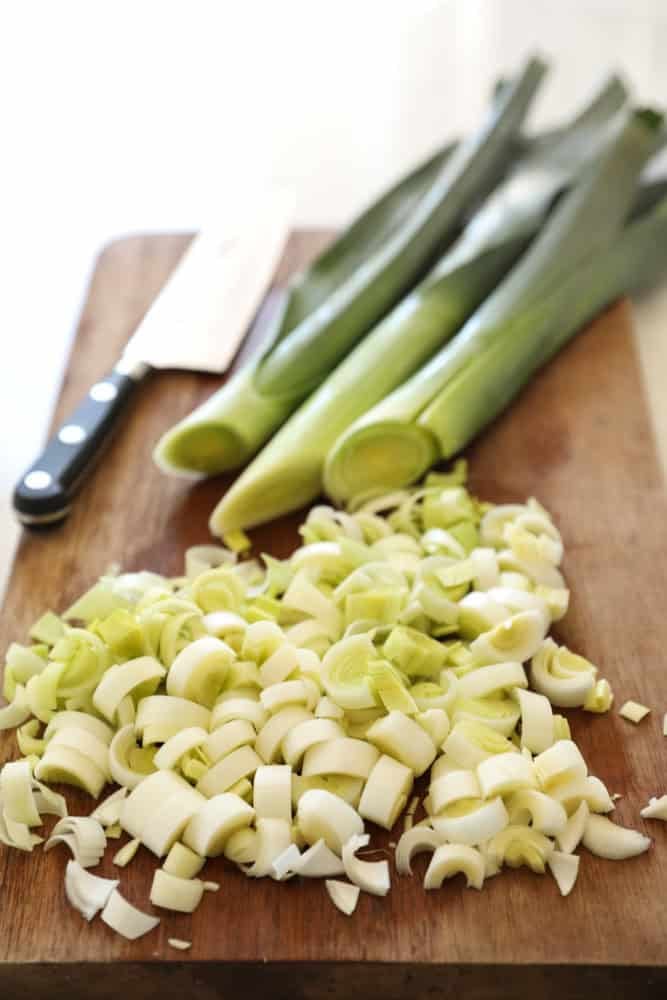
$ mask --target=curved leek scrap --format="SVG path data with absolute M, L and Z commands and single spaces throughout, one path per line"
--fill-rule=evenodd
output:
M 359 886 L 331 879 L 326 879 L 325 885 L 328 895 L 336 907 L 347 916 L 351 915 L 354 911 L 358 902 L 360 891 Z
M 572 854 L 583 838 L 590 812 L 587 801 L 582 801 L 579 805 L 574 813 L 569 817 L 563 830 L 555 834 L 557 843 L 562 853 Z
M 257 847 L 255 860 L 251 866 L 244 869 L 249 877 L 258 878 L 269 876 L 275 878 L 274 863 L 292 844 L 292 832 L 290 824 L 283 820 L 275 819 L 260 819 L 256 821 L 257 839 Z
M 2 800 L 5 821 L 9 820 L 18 823 L 22 823 L 29 827 L 41 825 L 41 820 L 33 792 L 33 781 L 30 763 L 24 760 L 5 763 L 0 772 L 0 793 Z
M 90 818 L 97 820 L 104 827 L 109 827 L 119 822 L 121 814 L 123 802 L 128 793 L 127 787 L 121 787 L 109 796 L 90 814 Z
M 410 768 L 386 755 L 381 755 L 368 776 L 359 804 L 359 813 L 363 819 L 369 820 L 390 831 L 405 806 L 413 784 L 413 772 Z
M 467 799 L 448 807 L 442 812 L 431 819 L 433 828 L 442 839 L 450 842 L 472 846 L 479 846 L 503 831 L 509 825 L 509 816 L 502 799 L 498 797 L 485 802 L 474 799 Z
M 211 857 L 221 854 L 229 836 L 240 828 L 249 826 L 255 818 L 255 810 L 239 797 L 229 793 L 223 793 L 206 800 L 189 821 L 182 834 L 184 844 L 200 856 Z
M 459 844 L 444 844 L 437 847 L 432 858 L 424 877 L 424 888 L 428 890 L 441 888 L 444 879 L 452 877 L 460 873 L 465 874 L 467 887 L 481 890 L 485 876 L 485 861 L 483 855 L 473 847 Z
M 200 903 L 204 892 L 204 883 L 197 879 L 184 879 L 157 868 L 154 874 L 150 894 L 150 901 L 154 906 L 185 913 L 192 913 Z
M 295 873 L 303 877 L 331 877 L 344 874 L 344 866 L 339 856 L 328 847 L 324 840 L 320 839 L 313 844 L 301 854 L 299 859 L 294 868 Z
M 274 328 L 271 345 L 196 412 L 168 433 L 158 445 L 155 456 L 162 468 L 192 470 L 209 474 L 242 465 L 373 325 L 399 300 L 425 271 L 440 248 L 454 233 L 467 210 L 494 185 L 545 70 L 538 60 L 530 60 L 520 75 L 494 96 L 493 105 L 482 130 L 461 144 L 397 225 L 392 216 L 402 201 L 400 188 L 354 225 L 288 293 L 287 302 Z M 221 534 L 241 526 L 232 522 L 221 526 Z
M 477 775 L 483 798 L 488 799 L 499 795 L 503 796 L 521 789 L 530 789 L 536 787 L 537 781 L 532 762 L 521 754 L 511 753 L 495 755 L 480 763 L 477 767 Z
M 91 874 L 74 860 L 69 860 L 66 867 L 65 878 L 65 890 L 68 901 L 75 908 L 90 922 L 97 913 L 104 908 L 111 894 L 119 884 L 118 880 L 105 879 Z
M 370 838 L 368 834 L 354 835 L 342 846 L 342 859 L 346 875 L 350 881 L 364 891 L 374 895 L 384 896 L 389 892 L 390 886 L 389 866 L 387 861 L 369 862 L 363 861 L 355 855 L 358 850 L 368 845 Z
M 192 942 L 172 937 L 173 938 L 168 938 L 168 945 L 176 950 L 185 951 L 190 949 L 192 945 Z
M 580 860 L 578 856 L 571 854 L 552 851 L 547 861 L 548 866 L 558 886 L 560 892 L 562 896 L 567 896 L 572 890 L 577 878 Z
M 411 862 L 413 857 L 417 854 L 435 850 L 442 842 L 442 838 L 431 828 L 424 826 L 416 826 L 402 834 L 396 846 L 395 857 L 398 874 L 408 875 L 412 874 Z
M 162 866 L 167 873 L 186 879 L 192 878 L 199 873 L 205 864 L 206 858 L 201 856 L 180 842 L 177 842 L 172 845 Z
M 589 815 L 587 819 L 582 840 L 583 844 L 590 852 L 599 857 L 612 860 L 622 860 L 636 856 L 647 851 L 651 844 L 651 839 L 634 830 L 618 826 L 605 817 L 598 815 Z
M 144 913 L 128 903 L 118 891 L 114 888 L 101 914 L 101 919 L 112 929 L 129 940 L 135 940 L 153 930 L 160 922 L 159 918 Z
M 112 863 L 118 867 L 125 867 L 133 860 L 141 843 L 139 839 L 136 838 L 131 840 L 118 850 L 112 859 Z
M 83 868 L 94 867 L 100 862 L 106 847 L 106 837 L 103 829 L 97 821 L 89 817 L 70 817 L 59 820 L 54 827 L 50 837 L 44 845 L 44 850 L 48 851 L 59 843 L 64 843 L 71 851 L 75 861 Z
M 655 819 L 662 820 L 667 822 L 667 794 L 660 797 L 651 797 L 648 804 L 640 811 L 640 815 L 646 819 Z
M 607 303 L 641 280 L 650 240 L 637 253 L 635 235 L 645 218 L 621 230 L 634 198 L 639 171 L 657 146 L 662 116 L 642 111 L 628 114 L 623 127 L 612 132 L 607 144 L 556 206 L 541 231 L 514 268 L 466 322 L 456 337 L 437 352 L 425 366 L 362 416 L 340 436 L 328 454 L 324 474 L 325 491 L 340 502 L 363 492 L 397 489 L 418 480 L 436 461 L 456 454 L 507 405 L 534 372 Z M 660 210 L 652 209 L 646 217 L 656 219 Z M 605 210 L 612 199 L 614 211 Z
M 553 842 L 543 834 L 531 827 L 519 825 L 510 825 L 494 836 L 486 846 L 487 851 L 491 858 L 500 866 L 505 864 L 511 867 L 518 867 L 525 865 L 538 874 L 544 874 L 545 866 L 553 850 Z

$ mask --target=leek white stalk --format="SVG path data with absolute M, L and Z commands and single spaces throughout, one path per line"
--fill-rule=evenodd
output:
M 597 669 L 589 661 L 571 652 L 564 646 L 558 647 L 552 639 L 547 638 L 533 657 L 531 664 L 531 674 L 533 686 L 538 692 L 546 696 L 553 705 L 560 707 L 572 707 L 583 706 L 595 683 Z
M 331 850 L 340 856 L 344 845 L 351 837 L 363 834 L 364 828 L 363 820 L 351 806 L 336 796 L 324 790 L 313 789 L 305 792 L 299 799 L 297 811 L 297 823 L 307 843 L 311 845 L 322 839 Z
M 197 783 L 197 791 L 209 798 L 216 796 L 227 791 L 237 782 L 254 774 L 258 767 L 262 766 L 262 760 L 251 746 L 245 745 L 233 751 L 210 768 Z
M 413 784 L 413 773 L 410 768 L 388 756 L 383 754 L 376 762 L 367 779 L 358 809 L 362 817 L 373 822 L 387 830 L 391 829 L 405 806 Z
M 69 860 L 66 867 L 65 880 L 65 890 L 68 901 L 90 922 L 97 913 L 104 908 L 111 894 L 119 884 L 118 880 L 113 880 L 101 878 L 90 873 L 74 860 Z
M 168 873 L 162 869 L 156 869 L 154 874 L 150 892 L 150 902 L 155 906 L 179 912 L 188 913 L 193 913 L 203 898 L 204 884 L 198 879 L 184 879 Z
M 115 888 L 111 893 L 107 902 L 101 914 L 101 919 L 111 928 L 129 940 L 135 940 L 154 929 L 160 922 L 159 918 L 151 916 L 137 909 L 127 902 Z
M 280 710 L 261 726 L 256 739 L 255 748 L 263 763 L 269 764 L 275 762 L 281 757 L 283 740 L 292 729 L 301 723 L 312 720 L 312 713 L 303 706 L 297 705 L 290 705 Z
M 477 846 L 484 843 L 508 826 L 509 817 L 501 797 L 484 802 L 472 799 L 463 800 L 448 807 L 437 816 L 433 816 L 431 820 L 434 830 L 444 840 L 455 843 Z
M 170 849 L 162 866 L 164 870 L 170 874 L 187 879 L 192 878 L 198 874 L 204 866 L 206 858 L 198 854 L 180 842 L 175 842 Z
M 367 732 L 367 739 L 385 754 L 395 758 L 413 771 L 417 777 L 424 773 L 431 765 L 436 755 L 436 748 L 431 738 L 417 722 L 400 712 L 393 711 L 373 724 Z

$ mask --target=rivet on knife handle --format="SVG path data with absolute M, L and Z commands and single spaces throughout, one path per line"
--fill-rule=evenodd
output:
M 126 408 L 134 391 L 149 371 L 148 366 L 139 364 L 128 366 L 122 360 L 110 373 L 93 385 L 88 394 L 50 440 L 40 456 L 26 472 L 15 488 L 13 502 L 17 518 L 27 526 L 45 526 L 62 521 L 68 515 L 73 497 L 92 468 Z

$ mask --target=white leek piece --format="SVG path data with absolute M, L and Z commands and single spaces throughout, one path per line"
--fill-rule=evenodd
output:
M 323 696 L 319 701 L 316 707 L 315 712 L 316 718 L 339 720 L 343 719 L 345 714 L 344 710 L 331 699 L 327 696 Z
M 123 802 L 120 818 L 121 825 L 131 836 L 140 838 L 145 826 L 163 803 L 172 795 L 180 791 L 191 790 L 191 786 L 182 778 L 171 771 L 159 771 L 145 778 L 127 797 Z
M 560 707 L 574 707 L 583 706 L 595 683 L 597 668 L 586 659 L 573 653 L 564 646 L 558 646 L 551 638 L 547 638 L 533 657 L 531 663 L 532 684 L 536 691 L 546 696 L 553 705 Z
M 548 858 L 547 863 L 562 896 L 567 896 L 572 891 L 578 874 L 580 859 L 577 855 L 553 851 Z
M 420 776 L 429 768 L 436 756 L 436 748 L 431 738 L 418 723 L 402 712 L 392 711 L 388 715 L 374 723 L 367 732 L 367 739 L 384 753 L 396 759 L 413 770 L 416 776 Z
M 293 773 L 292 778 L 292 799 L 293 805 L 297 805 L 302 795 L 307 791 L 313 789 L 325 790 L 340 798 L 356 809 L 360 800 L 364 785 L 364 779 L 350 777 L 342 775 L 326 775 L 306 777 Z
M 429 795 L 432 815 L 437 815 L 453 803 L 463 800 L 472 799 L 482 799 L 482 793 L 476 772 L 469 770 L 454 770 L 442 775 L 430 783 Z
M 518 702 L 521 713 L 521 746 L 526 747 L 533 753 L 538 754 L 552 746 L 554 742 L 554 729 L 553 714 L 549 700 L 546 696 L 537 693 L 516 688 L 514 694 Z
M 477 767 L 477 776 L 484 799 L 492 798 L 498 795 L 502 796 L 522 789 L 533 788 L 537 783 L 532 762 L 522 755 L 510 752 L 493 756 L 482 762 Z
M 454 843 L 477 846 L 486 842 L 508 826 L 509 817 L 501 797 L 484 802 L 473 800 L 464 800 L 449 807 L 445 811 L 431 819 L 433 828 L 442 839 Z
M 154 929 L 159 924 L 160 920 L 139 910 L 133 906 L 115 889 L 111 894 L 101 914 L 101 919 L 111 928 L 129 940 L 135 940 Z
M 485 876 L 485 859 L 479 851 L 472 847 L 461 844 L 445 844 L 437 847 L 425 874 L 423 885 L 428 890 L 441 888 L 444 879 L 449 878 L 461 873 L 465 875 L 467 887 L 481 890 Z
M 301 612 L 317 620 L 326 630 L 331 639 L 338 639 L 342 632 L 342 618 L 340 612 L 332 600 L 328 599 L 308 578 L 304 571 L 295 575 L 283 597 L 282 602 L 284 607 Z
M 534 760 L 535 771 L 539 782 L 543 788 L 548 790 L 554 783 L 562 779 L 587 775 L 587 766 L 577 745 L 572 740 L 559 740 L 548 749 L 539 754 Z
M 218 702 L 211 713 L 209 729 L 213 732 L 230 721 L 239 720 L 245 720 L 251 723 L 256 730 L 260 730 L 267 720 L 268 714 L 259 701 L 244 697 L 234 697 Z
M 371 862 L 364 861 L 355 855 L 357 851 L 368 845 L 370 838 L 368 834 L 355 834 L 344 843 L 342 849 L 342 859 L 346 875 L 350 881 L 364 891 L 374 895 L 384 896 L 389 892 L 390 886 L 389 864 L 386 860 Z
M 297 810 L 297 823 L 307 843 L 312 845 L 322 838 L 329 848 L 337 854 L 341 855 L 343 845 L 353 836 L 362 834 L 364 830 L 364 823 L 356 810 L 337 796 L 321 789 L 312 789 L 305 792 L 299 799 Z
M 104 853 L 106 845 L 106 839 L 104 831 L 98 822 L 88 817 L 65 817 L 57 822 L 44 846 L 44 850 L 48 851 L 59 843 L 67 844 L 72 853 L 74 860 L 84 868 L 93 867 L 98 864 Z
M 525 865 L 538 874 L 544 874 L 546 864 L 553 850 L 553 842 L 543 834 L 531 827 L 519 825 L 510 825 L 493 837 L 487 846 L 487 851 L 500 867 L 504 864 L 514 868 Z
M 172 938 L 168 938 L 168 945 L 176 950 L 185 951 L 190 949 L 192 945 L 192 942 L 181 939 L 170 937 Z
M 208 635 L 195 640 L 181 650 L 171 664 L 167 677 L 166 686 L 168 695 L 180 697 L 212 708 L 218 695 L 222 689 L 228 669 L 236 657 L 236 653 L 228 644 L 214 636 Z
M 279 648 L 266 659 L 260 668 L 259 674 L 261 683 L 264 688 L 284 682 L 298 669 L 299 663 L 296 647 L 292 643 L 284 642 Z
M 157 868 L 154 874 L 150 894 L 150 900 L 153 905 L 183 913 L 193 913 L 203 898 L 204 887 L 203 882 L 197 879 L 184 879 Z
M 120 821 L 123 802 L 127 794 L 127 788 L 121 787 L 110 795 L 90 814 L 91 818 L 95 819 L 104 827 L 112 826 Z
M 225 844 L 223 852 L 226 858 L 236 864 L 251 864 L 256 860 L 258 847 L 258 837 L 255 829 L 246 827 L 238 830 L 230 835 Z
M 301 857 L 301 853 L 296 843 L 290 843 L 288 847 L 280 854 L 276 857 L 272 863 L 272 870 L 270 873 L 273 878 L 278 881 L 283 881 L 291 877 L 295 874 Z
M 326 879 L 325 885 L 328 895 L 336 907 L 347 916 L 351 915 L 355 910 L 358 900 L 360 892 L 359 886 L 331 879 Z
M 39 780 L 47 782 L 61 782 L 81 788 L 94 798 L 98 798 L 107 780 L 105 772 L 78 750 L 63 745 L 52 747 L 48 746 L 42 758 L 37 764 L 34 771 L 35 775 Z
M 127 789 L 134 789 L 146 776 L 146 772 L 137 770 L 131 764 L 131 756 L 137 749 L 134 724 L 130 723 L 118 730 L 113 739 L 109 751 L 109 767 L 112 779 Z M 152 763 L 150 770 L 154 770 Z
M 0 708 L 0 731 L 15 728 L 25 723 L 32 716 L 32 711 L 29 703 L 24 685 L 17 684 L 14 693 L 13 697 L 9 704 Z
M 614 807 L 613 801 L 604 783 L 595 776 L 573 776 L 559 781 L 554 787 L 549 788 L 549 795 L 562 804 L 569 814 L 573 813 L 582 801 L 586 801 L 592 813 L 604 813 L 612 811 Z
M 582 801 L 574 813 L 568 819 L 566 825 L 562 831 L 556 835 L 556 840 L 561 852 L 569 854 L 573 853 L 576 848 L 582 840 L 587 823 L 590 811 L 586 801 Z
M 484 760 L 496 754 L 519 751 L 511 742 L 489 727 L 479 723 L 464 719 L 456 723 L 444 743 L 443 748 L 449 763 L 454 765 L 458 769 L 469 770 L 474 768 Z
M 614 695 L 608 680 L 602 678 L 597 680 L 587 695 L 583 706 L 584 710 L 591 712 L 600 714 L 609 711 L 613 704 L 614 700 Z
M 197 791 L 209 798 L 223 793 L 240 780 L 254 774 L 258 767 L 262 765 L 262 760 L 250 746 L 244 745 L 223 758 L 210 768 L 197 783 Z
M 104 722 L 93 715 L 89 715 L 85 712 L 63 710 L 56 713 L 47 725 L 44 736 L 48 742 L 55 733 L 64 728 L 85 729 L 108 746 L 111 742 L 114 735 L 114 730 Z
M 204 545 L 193 546 L 187 549 L 185 555 L 185 574 L 189 579 L 193 579 L 208 570 L 223 565 L 234 565 L 237 561 L 237 554 L 222 546 L 208 544 Z
M 255 745 L 255 749 L 264 763 L 270 764 L 280 759 L 282 742 L 289 732 L 298 725 L 313 718 L 312 713 L 301 705 L 293 705 L 282 709 L 265 722 L 259 730 Z
M 465 719 L 482 724 L 496 731 L 502 736 L 509 737 L 513 734 L 520 716 L 520 710 L 512 699 L 504 695 L 480 698 L 458 698 L 451 709 L 453 723 Z
M 33 778 L 33 790 L 35 803 L 40 814 L 45 814 L 56 815 L 62 818 L 68 815 L 67 804 L 65 798 L 61 795 L 54 792 L 45 785 Z
M 180 842 L 175 842 L 170 849 L 162 866 L 164 870 L 170 874 L 187 879 L 192 878 L 198 874 L 204 866 L 206 858 L 198 854 Z
M 125 697 L 132 694 L 137 688 L 141 689 L 144 696 L 153 693 L 166 672 L 164 668 L 158 660 L 150 656 L 143 656 L 109 668 L 100 681 L 93 695 L 93 703 L 98 712 L 112 723 L 116 720 L 118 708 Z
M 368 635 L 355 635 L 342 640 L 329 649 L 322 660 L 321 669 L 321 676 L 325 691 L 332 701 L 344 709 L 356 709 L 373 708 L 376 704 L 376 698 L 368 671 L 368 662 L 376 657 L 376 652 Z
M 599 815 L 589 815 L 586 824 L 582 840 L 583 844 L 590 852 L 599 857 L 612 860 L 622 860 L 636 856 L 647 851 L 651 844 L 651 839 L 634 830 L 619 826 L 611 822 L 607 817 Z
M 168 739 L 155 754 L 154 763 L 158 769 L 172 769 L 176 767 L 183 756 L 192 750 L 203 745 L 209 736 L 207 731 L 199 727 L 187 727 Z
M 477 662 L 488 663 L 510 660 L 525 662 L 535 655 L 546 635 L 549 625 L 549 619 L 542 610 L 527 610 L 515 614 L 496 625 L 491 631 L 483 633 L 472 642 L 470 649 Z
M 292 833 L 290 824 L 281 819 L 258 819 L 256 824 L 257 834 L 257 843 L 256 856 L 252 865 L 246 869 L 246 874 L 250 877 L 259 878 L 268 876 L 275 877 L 273 866 L 276 859 L 287 850 L 292 842 Z
M 341 858 L 329 848 L 323 839 L 320 839 L 301 854 L 298 863 L 293 870 L 303 877 L 311 877 L 315 878 L 328 877 L 344 874 L 345 870 Z
M 561 804 L 549 796 L 535 789 L 528 788 L 516 792 L 511 796 L 507 804 L 508 813 L 510 818 L 510 825 L 531 825 L 540 832 L 550 837 L 564 835 L 568 822 L 567 812 Z
M 522 664 L 517 661 L 497 662 L 493 664 L 472 670 L 458 680 L 457 697 L 474 698 L 483 698 L 500 692 L 504 690 L 528 686 L 528 681 Z
M 268 818 L 281 819 L 291 824 L 292 820 L 292 798 L 291 794 L 292 776 L 292 769 L 290 765 L 265 765 L 259 767 L 255 773 L 253 785 L 253 804 L 256 815 L 260 818 Z
M 184 782 L 185 787 L 181 787 L 166 798 L 163 804 L 159 805 L 155 811 L 144 824 L 140 836 L 142 843 L 158 857 L 164 856 L 183 833 L 193 816 L 204 807 L 206 800 L 200 793 Z M 135 794 L 140 790 L 141 785 L 131 793 Z
M 282 740 L 282 755 L 284 760 L 293 767 L 297 767 L 306 751 L 312 746 L 326 741 L 344 737 L 346 732 L 335 720 L 323 718 L 316 718 L 310 720 L 306 720 L 290 729 Z
M 251 723 L 243 719 L 237 719 L 224 724 L 212 732 L 201 745 L 201 749 L 206 758 L 213 764 L 241 746 L 254 743 L 256 736 L 255 729 Z
M 226 841 L 230 835 L 240 828 L 250 826 L 255 816 L 255 811 L 247 803 L 237 796 L 229 793 L 222 793 L 211 798 L 192 816 L 182 834 L 183 843 L 198 855 L 209 857 L 218 856 L 223 852 Z
M 435 850 L 442 842 L 443 838 L 430 827 L 418 825 L 403 833 L 397 843 L 395 855 L 396 867 L 399 874 L 408 875 L 412 874 L 411 862 L 413 857 L 417 854 Z
M 260 703 L 270 715 L 289 705 L 303 704 L 309 710 L 313 710 L 319 700 L 320 694 L 319 690 L 313 682 L 307 679 L 298 679 L 275 684 L 263 690 L 260 695 Z
M 199 727 L 209 731 L 211 715 L 207 708 L 188 699 L 167 695 L 153 695 L 144 698 L 139 702 L 135 724 L 136 731 L 145 746 L 152 743 L 163 743 L 186 727 Z
M 112 860 L 113 864 L 118 867 L 125 867 L 132 861 L 136 854 L 141 842 L 138 838 L 134 838 L 117 851 Z
M 380 755 L 376 747 L 362 740 L 343 737 L 314 745 L 306 753 L 303 760 L 302 773 L 304 777 L 330 774 L 343 775 L 364 779 L 368 778 Z
M 413 784 L 413 773 L 411 769 L 393 758 L 383 754 L 379 758 L 368 776 L 359 804 L 358 810 L 362 818 L 374 822 L 385 829 L 390 830 L 405 806 Z
M 634 701 L 628 700 L 619 710 L 619 715 L 627 720 L 637 724 L 643 720 L 650 712 L 650 708 Z
M 111 894 L 119 884 L 118 880 L 105 879 L 91 874 L 74 860 L 69 860 L 66 867 L 65 878 L 65 890 L 68 901 L 90 922 L 97 913 L 104 908 Z
M 38 811 L 33 792 L 33 781 L 30 763 L 26 760 L 20 760 L 5 763 L 0 772 L 0 792 L 5 813 L 5 817 L 28 826 L 41 826 L 41 819 Z
M 57 731 L 49 742 L 47 753 L 53 755 L 56 747 L 66 747 L 79 753 L 104 774 L 106 780 L 110 780 L 109 759 L 109 751 L 107 745 L 86 730 L 81 730 L 67 727 Z
M 646 819 L 657 819 L 667 821 L 667 794 L 660 797 L 651 797 L 648 804 L 640 811 L 640 815 Z

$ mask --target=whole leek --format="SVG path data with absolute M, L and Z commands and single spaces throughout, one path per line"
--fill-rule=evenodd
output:
M 256 524 L 306 504 L 321 492 L 323 468 L 328 452 L 340 434 L 362 414 L 398 386 L 451 337 L 515 262 L 548 214 L 557 194 L 578 175 L 585 163 L 604 147 L 611 125 L 625 99 L 624 87 L 614 78 L 571 124 L 546 137 L 531 142 L 514 166 L 508 178 L 489 196 L 452 248 L 445 253 L 432 272 L 367 335 L 276 434 L 227 492 L 210 519 L 213 532 L 223 534 L 237 527 Z
M 156 461 L 165 471 L 210 474 L 237 467 L 253 455 L 308 394 L 312 392 L 347 352 L 420 278 L 473 205 L 495 184 L 545 70 L 542 62 L 531 60 L 516 81 L 504 85 L 495 96 L 488 119 L 479 132 L 458 146 L 406 214 L 399 195 L 375 207 L 332 247 L 291 290 L 267 351 L 236 374 L 205 404 L 164 435 L 154 452 Z
M 436 461 L 455 454 L 512 399 L 533 372 L 603 306 L 665 266 L 667 232 L 663 235 L 664 201 L 621 233 L 622 223 L 634 198 L 638 174 L 659 140 L 660 115 L 647 111 L 632 114 L 611 141 L 608 148 L 561 203 L 531 248 L 499 287 L 470 318 L 456 338 L 431 359 L 429 363 L 382 402 L 371 409 L 339 438 L 326 460 L 325 490 L 338 499 L 411 483 Z M 654 245 L 656 233 L 663 242 Z

